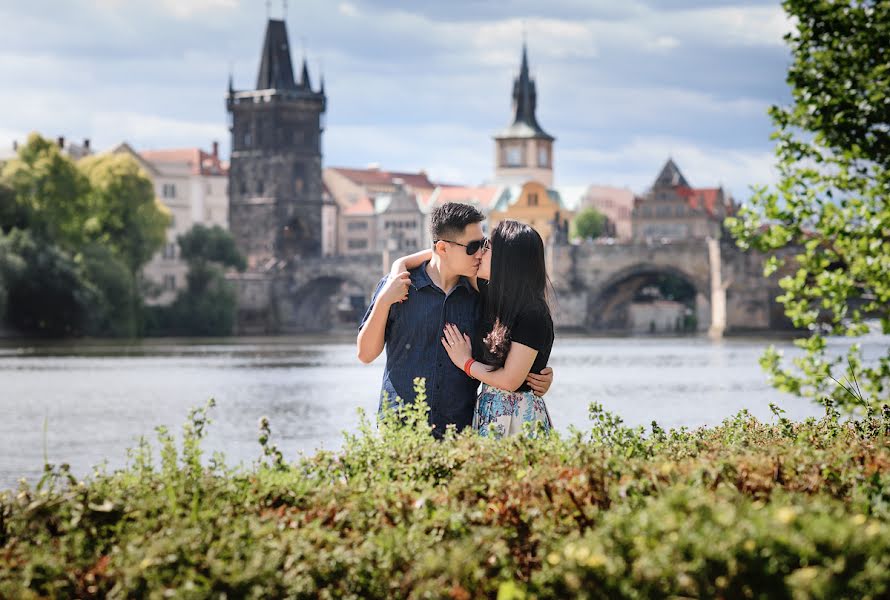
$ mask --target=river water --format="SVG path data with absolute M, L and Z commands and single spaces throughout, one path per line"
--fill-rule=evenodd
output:
M 274 441 L 288 458 L 320 448 L 337 449 L 343 432 L 357 429 L 359 407 L 374 414 L 385 357 L 365 366 L 356 359 L 352 339 L 298 337 L 243 338 L 223 340 L 147 340 L 140 342 L 1 343 L 0 348 L 0 490 L 10 488 L 22 477 L 34 482 L 41 472 L 45 454 L 50 463 L 68 462 L 78 477 L 90 474 L 94 466 L 106 461 L 109 470 L 125 465 L 127 451 L 142 434 L 155 441 L 154 427 L 164 424 L 179 433 L 190 408 L 200 406 L 212 396 L 216 401 L 205 449 L 224 452 L 229 464 L 250 464 L 260 456 L 257 422 L 261 416 L 269 416 Z M 557 378 L 546 400 L 558 430 L 587 427 L 587 404 L 596 400 L 634 426 L 655 420 L 664 427 L 713 425 L 747 407 L 757 418 L 768 419 L 770 401 L 783 406 L 792 419 L 821 414 L 821 407 L 770 389 L 757 361 L 768 340 L 730 338 L 715 342 L 703 337 L 663 338 L 602 338 L 559 336 L 551 356 Z M 773 341 L 776 345 L 791 350 L 790 341 Z M 873 343 L 885 348 L 887 339 L 879 338 Z

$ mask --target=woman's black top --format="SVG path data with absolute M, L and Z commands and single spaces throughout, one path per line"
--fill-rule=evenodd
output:
M 545 305 L 529 307 L 521 312 L 510 326 L 509 331 L 510 341 L 522 344 L 538 351 L 530 372 L 539 374 L 547 365 L 554 340 L 554 327 L 550 313 Z M 483 339 L 493 330 L 493 324 L 486 316 L 486 306 L 488 298 L 488 281 L 478 280 L 480 294 L 482 321 L 477 329 L 477 334 L 473 342 L 473 357 L 482 362 Z M 531 391 L 530 386 L 524 382 L 516 391 L 520 392 Z

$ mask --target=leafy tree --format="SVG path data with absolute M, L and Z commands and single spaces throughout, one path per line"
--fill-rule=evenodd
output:
M 201 335 L 227 335 L 232 332 L 236 318 L 237 302 L 235 292 L 224 276 L 224 267 L 242 270 L 246 267 L 246 261 L 238 251 L 233 238 L 229 232 L 217 226 L 210 228 L 199 224 L 178 238 L 182 258 L 188 262 L 187 287 L 177 297 L 170 307 L 152 307 L 147 324 L 149 333 Z
M 601 237 L 605 232 L 606 224 L 606 217 L 594 207 L 588 207 L 579 212 L 576 216 L 572 224 L 572 237 L 584 239 Z
M 14 269 L 4 268 L 4 276 L 7 280 L 7 296 L 6 319 L 9 325 L 22 332 L 56 337 L 81 334 L 86 331 L 91 312 L 101 299 L 101 293 L 84 275 L 82 267 L 59 247 L 38 240 L 26 231 L 16 229 L 5 235 L 0 235 L 0 256 L 7 265 L 14 264 Z
M 141 317 L 142 303 L 135 276 L 130 270 L 129 266 L 108 247 L 98 244 L 92 244 L 84 249 L 78 257 L 83 269 L 85 277 L 95 286 L 97 293 L 95 304 L 91 307 L 84 333 L 96 336 L 132 337 L 138 335 L 141 325 Z
M 169 211 L 156 199 L 152 183 L 131 156 L 119 154 L 105 154 L 84 158 L 78 164 L 91 185 L 88 197 L 89 217 L 85 223 L 85 230 L 90 239 L 109 248 L 121 258 L 131 273 L 136 274 L 164 244 L 166 229 L 170 221 Z
M 246 261 L 237 249 L 234 239 L 228 231 L 218 226 L 207 227 L 198 223 L 186 233 L 178 236 L 177 240 L 181 250 L 181 257 L 190 264 L 209 262 L 214 262 L 224 266 L 243 270 L 246 266 Z
M 794 58 L 787 74 L 793 101 L 790 106 L 769 109 L 774 123 L 779 180 L 775 187 L 758 186 L 748 206 L 726 223 L 740 246 L 768 252 L 784 249 L 797 249 L 789 266 L 794 272 L 779 281 L 785 293 L 778 299 L 795 325 L 812 331 L 812 335 L 795 343 L 806 352 L 789 367 L 772 346 L 761 360 L 775 387 L 803 396 L 833 395 L 848 411 L 857 411 L 863 403 L 879 404 L 890 399 L 890 347 L 874 359 L 864 357 L 859 344 L 852 344 L 845 357 L 829 353 L 824 335 L 861 335 L 868 330 L 866 319 L 877 318 L 884 334 L 890 333 L 890 110 L 890 3 L 884 1 L 788 0 L 782 4 L 796 26 L 786 37 Z M 775 256 L 767 262 L 767 275 L 784 265 Z
M 12 206 L 8 206 L 8 191 L 2 194 L 4 201 L 3 218 L 11 221 L 6 228 L 14 226 L 30 230 L 32 234 L 42 239 L 50 240 L 68 250 L 76 249 L 84 243 L 84 223 L 89 215 L 87 202 L 88 182 L 73 160 L 63 154 L 55 143 L 32 132 L 25 144 L 19 148 L 18 156 L 4 164 L 0 178 L 13 193 Z

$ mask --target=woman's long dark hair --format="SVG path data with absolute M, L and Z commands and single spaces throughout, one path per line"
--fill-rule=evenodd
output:
M 510 347 L 510 331 L 520 313 L 530 310 L 540 310 L 543 318 L 551 313 L 548 304 L 551 287 L 546 268 L 543 240 L 536 230 L 526 224 L 513 220 L 506 220 L 499 223 L 491 235 L 491 266 L 484 323 L 493 324 L 493 330 L 484 337 L 482 347 L 484 362 L 498 368 L 503 367 Z

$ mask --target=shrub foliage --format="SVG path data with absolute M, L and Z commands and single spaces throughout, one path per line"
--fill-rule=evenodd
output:
M 762 423 L 744 411 L 716 427 L 665 431 L 653 423 L 651 432 L 626 427 L 620 419 L 593 404 L 590 430 L 543 436 L 534 432 L 498 441 L 451 430 L 441 442 L 430 437 L 423 399 L 384 417 L 377 430 L 363 417 L 359 434 L 347 435 L 343 449 L 287 461 L 272 442 L 269 421 L 260 421 L 261 458 L 251 468 L 231 469 L 219 453 L 207 461 L 201 451 L 210 406 L 191 412 L 179 447 L 169 431 L 158 427 L 159 453 L 144 438 L 130 453 L 127 467 L 111 474 L 99 470 L 86 482 L 76 480 L 66 466 L 48 467 L 41 482 L 5 494 L 0 501 L 0 597 L 375 598 L 881 598 L 890 595 L 890 408 L 857 421 L 842 421 L 830 401 L 823 418 L 791 423 L 777 410 L 775 423 Z

